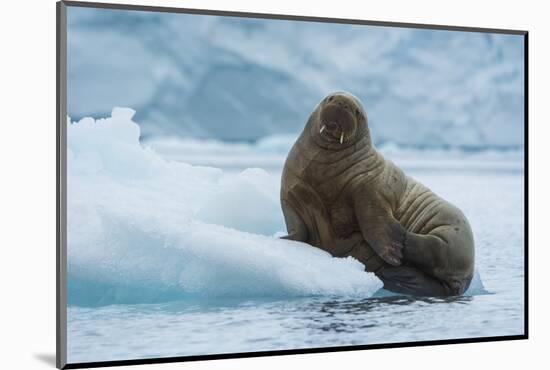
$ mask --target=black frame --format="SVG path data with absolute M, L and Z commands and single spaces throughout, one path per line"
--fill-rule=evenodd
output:
M 470 343 L 492 342 L 528 339 L 529 324 L 528 275 L 528 174 L 529 170 L 528 147 L 528 31 L 519 30 L 483 28 L 379 21 L 260 13 L 151 6 L 73 1 L 63 1 L 56 2 L 56 38 L 57 42 L 56 81 L 56 112 L 57 130 L 56 153 L 56 236 L 56 366 L 60 369 L 92 368 L 99 367 L 164 363 L 286 355 L 391 348 Z M 266 19 L 288 20 L 408 28 L 520 35 L 524 37 L 524 334 L 518 335 L 437 340 L 328 347 L 205 355 L 183 356 L 173 357 L 76 363 L 67 363 L 66 342 L 66 323 L 67 310 L 66 289 L 67 277 L 66 272 L 67 260 L 66 179 L 67 173 L 66 158 L 67 78 L 67 25 L 66 10 L 67 6 L 76 7 L 193 14 Z

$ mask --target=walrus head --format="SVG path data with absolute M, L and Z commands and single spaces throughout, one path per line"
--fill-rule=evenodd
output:
M 338 149 L 347 147 L 365 136 L 367 132 L 367 119 L 366 114 L 359 100 L 351 94 L 346 92 L 334 92 L 325 97 L 317 106 L 310 119 L 310 134 L 314 137 L 317 144 L 325 148 L 332 149 Z

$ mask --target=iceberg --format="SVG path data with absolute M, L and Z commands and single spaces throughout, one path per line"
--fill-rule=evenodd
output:
M 68 188 L 68 304 L 93 306 L 120 303 L 147 303 L 196 298 L 204 299 L 224 297 L 295 297 L 315 295 L 351 295 L 367 297 L 381 287 L 381 283 L 373 274 L 364 272 L 363 265 L 351 258 L 334 258 L 324 251 L 302 243 L 278 239 L 285 228 L 279 202 L 279 178 L 259 168 L 252 168 L 236 173 L 226 173 L 220 169 L 186 164 L 164 159 L 153 150 L 140 144 L 140 127 L 133 120 L 134 111 L 127 108 L 114 108 L 110 117 L 103 119 L 86 118 L 67 124 Z

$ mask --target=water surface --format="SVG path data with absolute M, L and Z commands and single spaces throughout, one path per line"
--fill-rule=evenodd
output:
M 524 274 L 523 171 L 484 171 L 458 172 L 450 171 L 415 171 L 412 175 L 461 208 L 470 220 L 476 241 L 476 266 L 488 294 L 477 294 L 452 298 L 370 297 L 326 296 L 320 295 L 301 297 L 252 297 L 187 300 L 157 304 L 134 304 L 87 307 L 69 306 L 68 311 L 68 362 L 99 361 L 276 350 L 463 338 L 486 337 L 523 334 L 524 302 Z

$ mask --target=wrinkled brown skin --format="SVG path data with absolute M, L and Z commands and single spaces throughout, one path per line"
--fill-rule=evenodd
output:
M 329 95 L 320 102 L 309 118 L 306 126 L 289 153 L 283 171 L 281 185 L 281 202 L 288 233 L 287 239 L 301 241 L 320 248 L 337 257 L 352 256 L 364 264 L 367 271 L 374 272 L 384 283 L 385 288 L 398 293 L 429 296 L 449 296 L 462 294 L 468 287 L 474 272 L 474 240 L 468 221 L 459 209 L 436 195 L 420 183 L 409 177 L 394 164 L 377 152 L 371 141 L 366 114 L 360 102 L 349 93 L 338 92 Z

